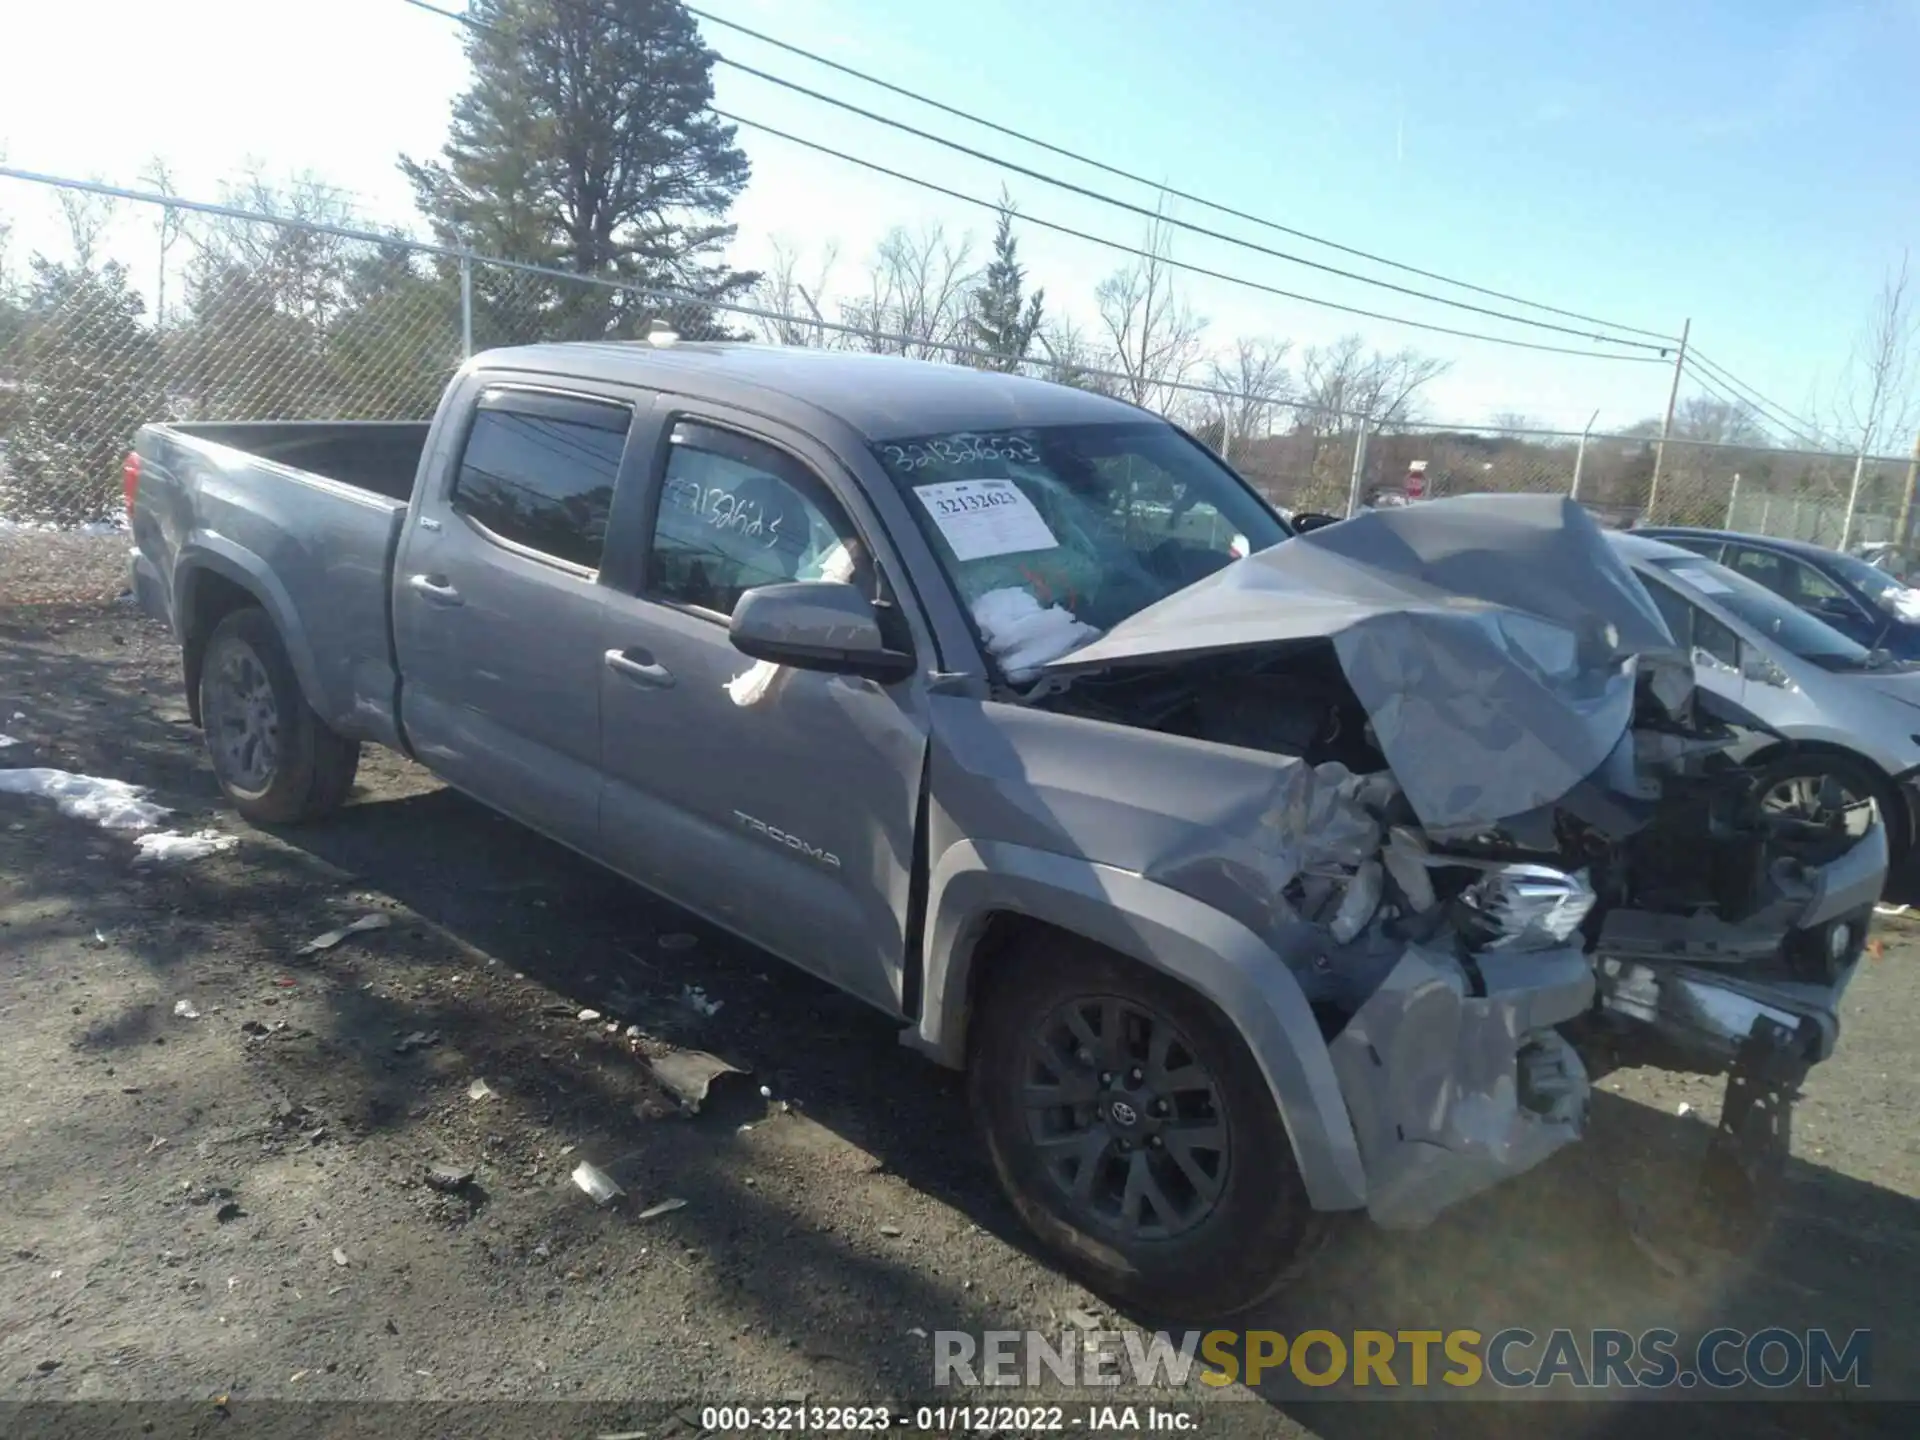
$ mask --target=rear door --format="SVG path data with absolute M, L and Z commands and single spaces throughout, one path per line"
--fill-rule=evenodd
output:
M 623 593 L 610 593 L 601 676 L 603 765 L 602 840 L 610 862 L 749 939 L 896 1014 L 903 1008 L 905 947 L 918 808 L 927 741 L 927 699 L 920 674 L 892 685 L 757 664 L 732 648 L 727 623 L 741 592 L 775 581 L 847 578 L 875 599 L 892 647 L 931 654 L 882 577 L 900 573 L 879 527 L 832 453 L 799 432 L 718 405 L 662 400 L 663 428 L 652 466 L 640 567 Z
M 481 392 L 455 464 L 433 478 L 404 541 L 395 587 L 394 634 L 404 684 L 403 713 L 407 733 L 418 756 L 451 784 L 566 843 L 591 851 L 597 839 L 604 590 L 597 582 L 619 469 L 634 420 L 634 404 L 616 397 L 533 385 L 497 384 Z

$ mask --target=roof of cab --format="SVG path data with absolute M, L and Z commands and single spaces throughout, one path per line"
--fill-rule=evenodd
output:
M 754 393 L 784 396 L 836 417 L 872 440 L 1040 425 L 1153 422 L 1157 417 L 1125 402 L 1047 381 L 950 364 L 863 353 L 740 343 L 679 342 L 666 346 L 637 341 L 555 343 L 491 350 L 475 358 L 477 368 L 517 370 L 655 388 L 751 407 Z

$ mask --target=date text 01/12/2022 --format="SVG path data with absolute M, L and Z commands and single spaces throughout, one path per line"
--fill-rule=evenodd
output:
M 1132 1404 L 1074 1406 L 1042 1405 L 958 1405 L 924 1406 L 897 1412 L 885 1406 L 711 1406 L 701 1411 L 701 1429 L 715 1433 L 873 1432 L 897 1429 L 937 1433 L 982 1431 L 1026 1433 L 1077 1432 L 1096 1435 L 1132 1432 L 1189 1432 L 1197 1428 L 1198 1417 L 1190 1408 Z

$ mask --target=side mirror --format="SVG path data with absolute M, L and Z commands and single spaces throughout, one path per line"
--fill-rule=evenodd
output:
M 730 639 L 735 648 L 751 658 L 805 670 L 848 675 L 885 682 L 903 678 L 914 669 L 913 656 L 887 649 L 872 602 L 855 586 L 839 582 L 801 581 L 770 584 L 745 591 L 737 602 L 730 623 Z
M 1320 512 L 1303 512 L 1295 515 L 1292 521 L 1295 531 L 1302 534 L 1337 523 L 1342 517 Z

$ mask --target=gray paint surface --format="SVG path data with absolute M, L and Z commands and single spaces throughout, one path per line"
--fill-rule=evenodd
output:
M 1342 944 L 1299 910 L 1297 881 L 1346 883 L 1384 838 L 1383 804 L 1402 790 L 1430 830 L 1470 827 L 1544 805 L 1632 746 L 1627 735 L 1636 662 L 1673 647 L 1646 595 L 1575 507 L 1533 500 L 1451 501 L 1367 515 L 1253 556 L 1145 611 L 1067 659 L 1062 671 L 1328 639 L 1373 722 L 1393 775 L 1375 777 L 1018 704 L 992 686 L 971 625 L 898 493 L 867 450 L 873 439 L 974 428 L 1149 420 L 1132 406 L 1033 381 L 887 359 L 727 346 L 580 345 L 493 352 L 464 366 L 425 435 L 409 506 L 164 425 L 141 432 L 148 468 L 134 516 L 141 594 L 192 641 L 195 589 L 220 575 L 257 597 L 280 627 L 313 707 L 341 732 L 403 746 L 459 788 L 897 1016 L 909 1041 L 948 1064 L 963 1063 L 975 946 L 993 916 L 1028 916 L 1107 945 L 1192 986 L 1237 1026 L 1273 1092 L 1313 1204 L 1408 1224 L 1538 1160 L 1577 1133 L 1586 1090 L 1551 1031 L 1593 1004 L 1593 963 L 1575 950 L 1481 957 L 1481 994 L 1445 948 L 1390 939 L 1376 923 Z M 859 527 L 912 638 L 914 673 L 895 683 L 790 669 L 753 704 L 736 704 L 726 688 L 754 664 L 730 643 L 725 619 L 649 596 L 643 554 L 669 428 L 679 418 L 719 426 L 778 447 L 817 475 Z M 598 574 L 495 541 L 448 503 L 468 419 L 483 387 L 524 384 L 630 405 L 634 414 Z M 1884 870 L 1884 850 L 1854 854 L 1828 887 L 1855 896 Z M 278 431 L 279 453 L 338 450 L 337 426 Z M 1520 1106 L 1523 1083 L 1553 1091 L 1547 1120 Z M 1353 1013 L 1331 1048 L 1315 1006 Z

